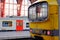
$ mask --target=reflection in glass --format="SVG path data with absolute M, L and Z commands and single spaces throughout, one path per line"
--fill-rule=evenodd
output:
M 31 7 L 29 10 L 29 18 L 32 19 L 36 19 L 36 7 Z
M 38 4 L 34 4 L 30 6 L 28 10 L 29 10 L 29 19 L 34 20 L 38 21 L 36 20 L 40 21 L 43 21 L 47 19 L 48 15 L 47 12 L 48 14 L 48 8 L 47 3 L 36 3 Z

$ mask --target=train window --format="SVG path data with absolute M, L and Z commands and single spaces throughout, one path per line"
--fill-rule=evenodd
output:
M 39 3 L 32 4 L 28 9 L 28 16 L 29 20 L 38 21 L 45 21 L 48 17 L 48 6 L 47 2 L 37 2 Z
M 29 18 L 33 20 L 37 19 L 36 18 L 36 6 L 35 8 L 34 6 L 30 8 L 29 11 Z
M 37 17 L 39 18 L 36 18 L 40 21 L 43 21 L 47 19 L 48 16 L 47 11 L 48 13 L 47 8 L 47 3 L 42 3 L 42 4 L 37 6 Z
M 28 28 L 29 27 L 29 23 L 26 23 L 26 27 Z
M 17 22 L 16 24 L 19 26 L 23 26 L 23 22 Z
M 12 21 L 3 21 L 2 24 L 3 27 L 12 27 Z
M 23 26 L 23 22 L 20 22 L 19 25 L 22 26 Z

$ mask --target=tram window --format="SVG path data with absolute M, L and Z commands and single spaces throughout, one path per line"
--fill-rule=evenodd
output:
M 12 21 L 3 21 L 2 24 L 3 27 L 12 27 Z
M 28 13 L 29 17 L 28 15 L 29 19 L 29 20 L 40 21 L 45 21 L 48 17 L 48 6 L 47 2 L 39 2 L 34 4 L 33 4 L 29 7 L 28 11 L 29 15 Z
M 47 9 L 47 3 L 42 3 L 42 4 L 37 6 L 37 11 L 38 9 L 37 14 L 38 14 L 37 17 L 38 15 L 38 20 L 41 21 L 45 21 L 43 20 L 47 19 L 48 14 L 46 13 L 48 12 Z
M 33 20 L 36 19 L 36 7 L 31 7 L 29 10 L 29 18 Z

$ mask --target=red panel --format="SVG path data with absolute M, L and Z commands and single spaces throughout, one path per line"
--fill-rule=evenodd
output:
M 23 20 L 16 20 L 16 30 L 19 31 L 23 30 Z

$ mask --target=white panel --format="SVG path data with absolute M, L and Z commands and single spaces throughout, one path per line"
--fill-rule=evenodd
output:
M 21 16 L 24 16 L 24 11 L 21 11 Z
M 14 9 L 14 8 L 13 4 L 10 4 L 10 9 Z
M 5 8 L 9 8 L 10 5 L 9 4 L 5 4 Z
M 25 16 L 28 16 L 28 11 L 25 11 Z
M 13 3 L 14 1 L 15 0 L 10 0 L 10 3 Z
M 14 13 L 14 10 L 10 10 L 9 14 L 10 12 L 10 16 L 14 15 L 13 11 Z
M 14 16 L 17 16 L 17 10 L 14 10 Z
M 17 1 L 15 0 L 14 0 L 14 4 L 15 2 L 17 5 Z
M 9 15 L 8 12 L 9 14 L 9 10 L 8 9 L 4 9 L 7 10 L 5 12 L 6 14 L 4 15 Z
M 28 10 L 28 6 L 29 5 L 25 6 L 25 10 Z
M 14 4 L 14 10 L 17 10 L 17 5 Z
M 25 4 L 28 4 L 27 0 L 24 0 Z
M 10 0 L 6 0 L 6 3 L 9 3 Z
M 21 11 L 24 10 L 24 6 L 22 4 Z

